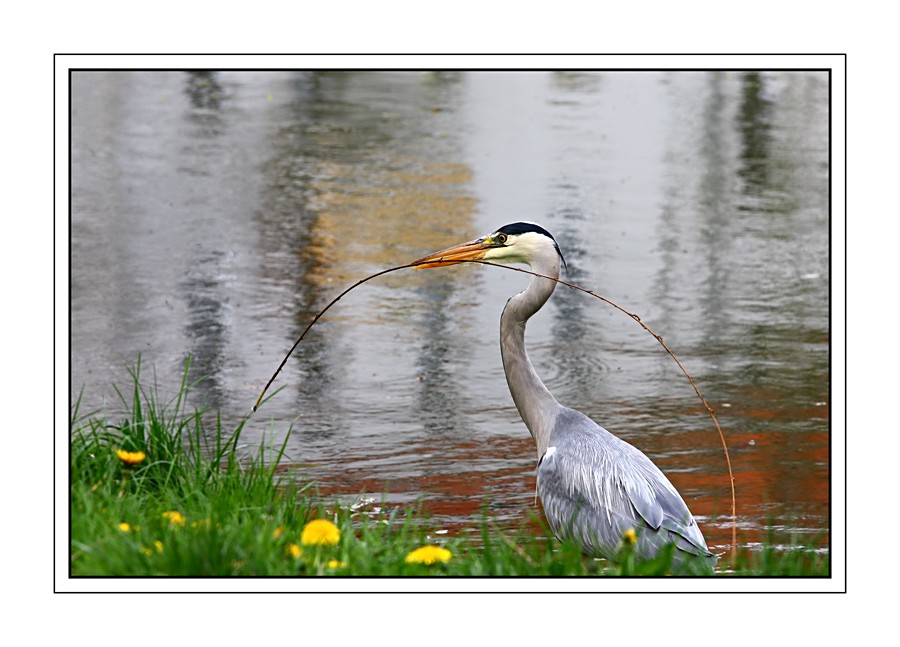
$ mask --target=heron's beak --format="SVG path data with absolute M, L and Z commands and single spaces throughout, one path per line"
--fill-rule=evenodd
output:
M 485 238 L 481 238 L 472 241 L 448 248 L 423 257 L 411 263 L 418 269 L 438 267 L 455 264 L 467 260 L 479 260 L 483 258 L 490 247 L 489 239 Z

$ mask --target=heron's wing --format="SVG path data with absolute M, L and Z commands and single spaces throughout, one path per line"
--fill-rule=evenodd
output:
M 633 451 L 630 457 L 632 469 L 624 479 L 625 488 L 631 503 L 648 525 L 657 530 L 668 530 L 670 537 L 680 549 L 697 554 L 709 554 L 706 543 L 692 515 L 678 492 L 664 474 L 642 453 L 628 445 Z
M 581 461 L 574 460 L 565 447 L 550 446 L 541 459 L 537 471 L 537 487 L 545 515 L 555 535 L 561 539 L 572 539 L 587 553 L 613 559 L 624 534 L 629 529 L 640 530 L 643 525 L 638 514 L 626 497 L 594 480 L 586 480 L 581 472 L 585 466 Z
M 640 451 L 614 436 L 579 412 L 568 410 L 558 418 L 547 450 L 538 466 L 538 486 L 545 512 L 554 530 L 580 540 L 595 552 L 609 557 L 615 550 L 627 530 L 632 527 L 639 535 L 639 553 L 653 554 L 664 544 L 674 542 L 678 548 L 689 553 L 706 557 L 711 555 L 692 515 L 676 490 L 658 468 Z

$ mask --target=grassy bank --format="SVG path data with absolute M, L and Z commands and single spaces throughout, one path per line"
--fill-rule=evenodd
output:
M 260 447 L 253 456 L 239 456 L 237 449 L 244 424 L 226 431 L 218 417 L 212 429 L 204 412 L 187 409 L 187 367 L 176 398 L 164 403 L 142 385 L 139 366 L 132 371 L 129 391 L 117 391 L 128 414 L 119 421 L 81 412 L 77 401 L 71 414 L 70 563 L 71 576 L 347 576 L 399 576 L 410 575 L 503 576 L 665 575 L 669 570 L 667 554 L 651 562 L 637 563 L 629 554 L 629 545 L 624 541 L 621 564 L 586 558 L 573 546 L 556 541 L 549 535 L 501 532 L 485 520 L 477 542 L 464 537 L 428 538 L 428 523 L 413 510 L 394 508 L 377 517 L 337 506 L 316 506 L 310 490 L 314 484 L 303 484 L 290 469 L 277 469 L 285 447 Z M 828 576 L 828 558 L 800 548 L 789 551 L 766 550 L 740 553 L 729 575 Z

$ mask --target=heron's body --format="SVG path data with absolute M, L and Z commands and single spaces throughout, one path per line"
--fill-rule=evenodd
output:
M 665 544 L 674 543 L 676 548 L 673 560 L 679 564 L 694 557 L 713 561 L 699 528 L 679 494 L 658 468 L 639 450 L 608 432 L 578 411 L 563 408 L 551 433 L 548 448 L 539 461 L 537 472 L 537 488 L 546 516 L 557 537 L 571 539 L 589 554 L 614 559 L 627 531 L 632 528 L 637 536 L 635 553 L 639 559 L 651 559 Z
M 715 560 L 682 497 L 658 468 L 641 451 L 617 437 L 580 412 L 560 405 L 541 381 L 527 355 L 524 338 L 526 324 L 554 292 L 556 281 L 535 276 L 524 291 L 510 298 L 500 318 L 500 342 L 503 364 L 513 401 L 537 445 L 537 488 L 547 520 L 556 537 L 573 540 L 585 553 L 615 560 L 628 530 L 636 532 L 635 554 L 640 558 L 651 558 L 666 544 L 675 543 L 674 565 L 690 561 L 710 566 Z M 558 279 L 562 256 L 552 235 L 534 223 L 513 223 L 486 237 L 421 258 L 422 267 L 443 265 L 470 259 L 496 260 L 529 264 L 535 273 Z

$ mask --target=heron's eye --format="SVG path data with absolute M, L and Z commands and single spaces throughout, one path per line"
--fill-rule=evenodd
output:
M 497 241 L 501 244 L 505 244 L 508 240 L 508 236 L 504 233 L 500 233 L 497 237 Z

